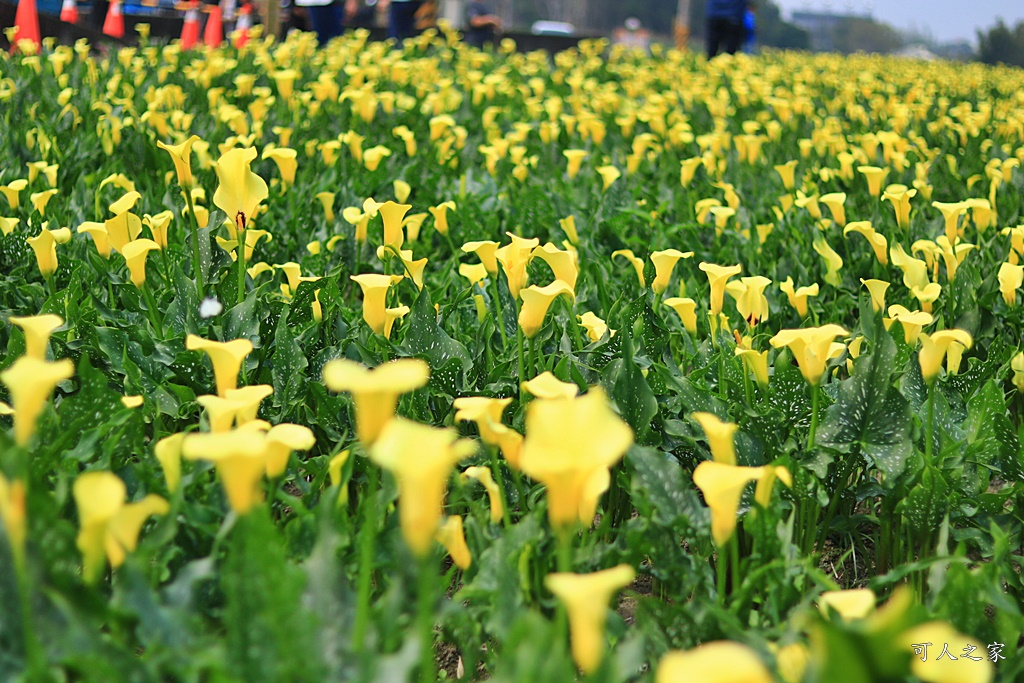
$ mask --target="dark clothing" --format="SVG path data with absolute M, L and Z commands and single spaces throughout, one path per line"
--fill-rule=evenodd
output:
M 748 0 L 707 0 L 706 15 L 707 19 L 724 19 L 742 25 L 748 5 Z
M 476 18 L 495 14 L 484 0 L 471 0 L 468 5 L 467 10 L 467 25 L 464 36 L 466 43 L 478 48 L 483 48 L 486 43 L 493 43 L 495 40 L 495 27 L 489 24 L 484 26 L 474 27 L 471 21 Z
M 326 5 L 311 5 L 306 7 L 312 28 L 317 34 L 319 45 L 324 45 L 332 39 L 340 35 L 342 31 L 342 8 L 336 1 Z
M 736 22 L 727 19 L 715 18 L 709 18 L 707 24 L 706 46 L 709 60 L 721 52 L 734 54 L 740 50 L 746 36 L 746 30 L 742 21 Z
M 393 0 L 390 4 L 387 37 L 395 39 L 399 42 L 416 34 L 416 13 L 423 4 L 422 0 L 411 0 L 397 1 Z

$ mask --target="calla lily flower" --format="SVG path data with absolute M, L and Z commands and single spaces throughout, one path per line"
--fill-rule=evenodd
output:
M 1004 262 L 1000 266 L 998 273 L 998 280 L 1003 298 L 1008 306 L 1014 306 L 1016 303 L 1016 290 L 1019 289 L 1024 282 L 1024 266 Z
M 976 248 L 975 245 L 963 243 L 958 240 L 952 243 L 945 235 L 936 238 L 936 243 L 941 251 L 941 255 L 945 264 L 948 282 L 952 282 L 955 279 L 956 273 L 959 266 L 970 251 Z
M 376 171 L 385 158 L 391 156 L 392 152 L 389 148 L 381 145 L 377 145 L 363 151 L 363 163 L 366 169 L 371 172 Z
M 607 191 L 616 180 L 621 177 L 621 173 L 618 168 L 612 165 L 605 165 L 596 169 L 597 173 L 601 176 L 603 183 L 602 191 Z
M 996 677 L 996 668 L 986 656 L 987 648 L 981 641 L 959 632 L 947 622 L 933 621 L 915 627 L 899 635 L 900 644 L 905 651 L 915 653 L 910 662 L 911 673 L 919 680 L 928 683 L 991 683 Z M 955 661 L 951 658 L 939 658 L 943 644 L 949 644 L 950 648 L 965 652 L 970 651 L 981 657 L 981 661 Z
M 399 495 L 399 520 L 403 537 L 414 554 L 422 557 L 428 552 L 441 520 L 443 502 L 449 477 L 455 464 L 475 452 L 475 445 L 470 440 L 459 440 L 456 430 L 432 427 L 396 417 L 388 423 L 370 448 L 371 460 L 394 475 L 398 483 Z
M 574 149 L 563 150 L 562 154 L 566 157 L 568 163 L 567 168 L 567 173 L 570 180 L 574 179 L 580 170 L 582 161 L 590 154 L 584 150 Z
M 792 160 L 783 164 L 774 166 L 774 170 L 778 173 L 786 190 L 792 192 L 795 187 L 795 170 L 798 164 L 797 160 Z
M 154 241 L 162 251 L 168 247 L 168 229 L 174 215 L 171 211 L 166 210 L 155 215 L 146 214 L 143 218 L 143 224 L 149 227 Z M 83 229 L 79 226 L 79 233 Z
M 893 305 L 889 307 L 888 312 L 890 319 L 900 322 L 904 329 L 904 333 L 906 344 L 915 344 L 921 332 L 923 326 L 931 324 L 934 320 L 932 314 L 921 311 L 910 311 L 904 307 L 899 305 Z
M 25 355 L 36 359 L 45 361 L 50 336 L 52 332 L 64 324 L 64 320 L 59 316 L 52 314 L 21 317 L 13 316 L 9 317 L 10 322 L 22 329 L 25 337 L 26 348 Z
M 771 338 L 770 343 L 774 348 L 788 347 L 796 360 L 803 376 L 813 387 L 819 384 L 828 360 L 843 352 L 844 346 L 838 345 L 838 354 L 832 343 L 835 337 L 849 335 L 847 330 L 834 323 L 819 327 L 783 330 Z
M 224 153 L 216 163 L 215 168 L 218 178 L 219 184 L 213 198 L 213 203 L 224 212 L 236 230 L 244 231 L 255 216 L 259 206 L 268 196 L 268 188 L 266 182 L 251 170 L 250 165 L 257 155 L 256 148 L 249 147 L 232 149 Z
M 958 329 L 950 329 L 936 332 L 930 335 L 923 332 L 920 337 L 922 345 L 919 354 L 919 360 L 923 377 L 928 384 L 932 384 L 939 373 L 946 355 L 952 344 L 957 343 L 968 349 L 972 346 L 973 340 L 968 332 Z
M 520 291 L 523 304 L 519 316 L 518 321 L 523 333 L 527 338 L 531 338 L 537 334 L 543 325 L 548 309 L 555 298 L 562 295 L 567 295 L 573 299 L 573 290 L 569 285 L 560 280 L 556 280 L 543 288 L 533 285 Z
M 383 221 L 383 246 L 390 246 L 399 250 L 404 242 L 404 234 L 402 227 L 405 216 L 412 207 L 406 204 L 399 204 L 392 201 L 388 201 L 379 205 L 378 209 Z
M 462 251 L 466 253 L 475 253 L 489 274 L 496 275 L 498 271 L 498 262 L 496 256 L 496 252 L 499 246 L 498 242 L 490 241 L 477 241 L 475 242 L 467 242 L 462 247 Z
M 884 169 L 872 166 L 860 166 L 856 169 L 864 175 L 867 181 L 870 195 L 874 197 L 879 197 L 881 193 L 882 184 L 889 173 L 889 169 Z
M 130 191 L 109 206 L 110 213 L 114 214 L 114 218 L 106 220 L 104 224 L 110 246 L 115 250 L 121 253 L 125 245 L 138 237 L 142 230 L 142 219 L 131 211 L 142 195 L 135 191 Z
M 197 135 L 193 135 L 178 145 L 170 145 L 166 144 L 161 141 L 156 142 L 158 147 L 168 152 L 171 157 L 174 164 L 177 176 L 178 184 L 181 188 L 187 191 L 191 188 L 194 183 L 194 179 L 191 168 L 191 160 L 192 146 L 201 139 Z
M 465 469 L 460 475 L 460 479 L 464 482 L 470 479 L 477 481 L 484 487 L 488 495 L 490 510 L 490 521 L 495 524 L 500 522 L 504 515 L 505 504 L 501 494 L 501 490 L 493 477 L 491 469 L 487 467 L 476 466 Z
M 873 279 L 861 279 L 861 283 L 868 289 L 872 304 L 873 310 L 877 312 L 885 310 L 885 295 L 890 283 L 881 280 Z
M 54 196 L 59 193 L 57 189 L 49 189 L 44 191 L 30 194 L 30 200 L 34 208 L 41 216 L 45 217 L 45 210 L 50 200 Z
M 7 236 L 14 230 L 20 221 L 20 219 L 0 216 L 0 234 Z
M 291 452 L 298 450 L 307 451 L 315 445 L 316 441 L 312 431 L 307 427 L 300 425 L 284 423 L 273 426 L 266 432 L 265 443 L 265 456 L 266 476 L 270 479 L 274 479 L 284 474 Z
M 579 393 L 579 387 L 573 383 L 559 381 L 550 371 L 546 371 L 531 380 L 522 382 L 521 387 L 535 398 L 545 400 L 574 399 Z
M 697 329 L 696 302 L 689 298 L 672 297 L 664 300 L 663 303 L 673 309 L 679 316 L 685 329 L 692 335 L 697 335 Z
M 238 375 L 243 360 L 253 349 L 252 343 L 246 339 L 238 339 L 227 342 L 210 341 L 192 334 L 186 337 L 186 349 L 204 351 L 210 358 L 214 372 L 218 395 L 226 398 L 227 392 L 236 388 Z
M 50 277 L 58 269 L 58 260 L 56 250 L 56 243 L 64 244 L 71 240 L 71 231 L 67 228 L 49 229 L 44 225 L 37 237 L 27 238 L 26 242 L 31 246 L 35 254 L 38 268 L 44 277 Z
M 712 413 L 696 412 L 691 415 L 701 426 L 705 433 L 712 456 L 715 462 L 731 465 L 736 465 L 736 456 L 734 444 L 734 437 L 739 425 L 722 421 Z
M 544 261 L 551 269 L 555 279 L 564 282 L 575 292 L 576 283 L 578 278 L 579 269 L 576 260 L 576 254 L 572 251 L 559 249 L 553 244 L 549 242 L 534 249 L 532 253 L 532 258 L 538 258 Z
M 358 437 L 367 447 L 375 442 L 388 422 L 393 419 L 399 396 L 424 386 L 429 378 L 430 368 L 424 361 L 417 359 L 401 359 L 370 369 L 347 359 L 329 361 L 323 368 L 323 380 L 328 389 L 338 392 L 351 392 L 355 406 Z
M 846 217 L 844 205 L 847 197 L 845 193 L 838 192 L 823 195 L 819 198 L 819 202 L 827 206 L 832 216 L 834 222 L 840 227 L 846 226 Z
M 762 291 L 770 284 L 771 280 L 762 276 L 741 277 L 738 282 L 734 281 L 726 283 L 726 290 L 736 301 L 737 310 L 750 326 L 754 326 L 768 318 L 769 312 L 768 302 Z
M 27 526 L 26 521 L 26 489 L 24 480 L 17 479 L 10 481 L 0 472 L 0 520 L 9 543 L 16 563 L 20 566 L 24 559 L 24 552 Z
M 822 214 L 819 202 L 819 195 L 815 193 L 809 196 L 804 194 L 802 191 L 797 191 L 797 195 L 794 201 L 795 205 L 799 208 L 806 209 L 812 218 L 816 221 L 822 220 Z
M 760 467 L 742 467 L 714 461 L 704 461 L 694 470 L 693 479 L 694 483 L 701 491 L 711 511 L 712 535 L 717 546 L 721 548 L 733 535 L 737 521 L 737 512 L 744 489 L 752 480 L 759 483 L 754 497 L 763 508 L 770 502 L 771 485 L 776 478 L 788 486 L 792 485 L 791 475 L 785 467 L 764 466 Z
M 605 321 L 592 312 L 588 311 L 577 317 L 581 325 L 587 331 L 588 339 L 593 342 L 600 341 L 609 330 Z
M 694 206 L 695 216 L 698 223 L 705 224 L 708 216 L 713 208 L 722 206 L 722 204 L 720 200 L 716 198 L 706 198 L 697 201 Z
M 703 163 L 702 157 L 693 157 L 681 161 L 680 176 L 680 183 L 683 188 L 688 188 L 692 182 L 697 170 Z
M 482 263 L 472 264 L 460 263 L 458 271 L 460 276 L 465 277 L 469 282 L 470 286 L 478 284 L 482 284 L 488 275 L 487 269 Z
M 917 299 L 923 311 L 928 313 L 932 313 L 932 304 L 938 299 L 942 292 L 942 287 L 936 283 L 930 283 L 923 289 L 914 288 L 911 292 L 913 296 Z
M 364 320 L 375 334 L 384 335 L 387 322 L 386 295 L 391 286 L 404 278 L 400 275 L 363 274 L 349 277 L 359 285 L 363 293 L 363 302 L 362 311 Z
M 908 189 L 905 185 L 897 184 L 892 184 L 887 187 L 882 197 L 883 200 L 887 200 L 891 202 L 895 213 L 898 226 L 904 229 L 908 229 L 910 224 L 910 214 L 911 210 L 910 199 L 917 195 L 917 189 Z
M 759 385 L 767 387 L 769 383 L 769 379 L 767 351 L 759 352 L 751 347 L 751 341 L 750 337 L 743 337 L 734 349 L 734 354 L 740 357 L 747 372 L 751 374 Z
M 838 590 L 825 592 L 819 597 L 818 604 L 819 609 L 823 616 L 829 616 L 830 612 L 834 611 L 845 620 L 850 621 L 863 618 L 875 611 L 877 597 L 873 591 L 866 588 L 860 589 Z
M 284 147 L 275 147 L 271 149 L 264 149 L 263 158 L 273 160 L 278 168 L 281 178 L 283 189 L 286 190 L 292 186 L 294 182 L 298 164 L 296 150 Z
M 709 209 L 710 213 L 715 219 L 716 234 L 721 235 L 728 224 L 729 219 L 736 215 L 736 210 L 730 207 L 714 206 Z
M 177 490 L 181 479 L 181 453 L 183 440 L 188 435 L 185 433 L 177 433 L 161 439 L 154 445 L 154 453 L 163 471 L 168 490 L 173 493 Z
M 508 405 L 512 402 L 512 398 L 492 398 L 480 396 L 476 397 L 461 397 L 454 400 L 453 406 L 456 410 L 455 421 L 471 421 L 476 424 L 482 441 L 486 444 L 494 446 L 499 445 L 499 433 L 495 431 L 494 425 L 502 426 L 502 416 Z
M 959 235 L 959 219 L 969 210 L 970 206 L 966 201 L 948 203 L 935 201 L 931 204 L 942 213 L 944 220 L 944 229 L 945 235 L 950 242 L 954 244 Z
M 667 290 L 675 266 L 679 259 L 690 258 L 694 255 L 694 252 L 681 252 L 675 249 L 669 249 L 651 253 L 650 258 L 655 267 L 656 276 L 654 280 L 651 284 L 651 288 L 655 293 L 660 294 Z
M 55 362 L 49 362 L 30 355 L 26 355 L 19 358 L 0 374 L 0 380 L 7 386 L 14 409 L 14 430 L 16 443 L 23 445 L 27 443 L 35 432 L 37 420 L 44 410 L 47 401 L 59 382 L 69 379 L 74 375 L 74 363 L 67 359 Z
M 870 221 L 856 221 L 846 225 L 843 232 L 845 237 L 852 232 L 862 234 L 872 248 L 879 263 L 884 266 L 888 264 L 888 243 L 884 235 L 874 230 Z
M 972 198 L 966 201 L 971 210 L 972 218 L 979 233 L 983 233 L 985 231 L 995 223 L 996 213 L 993 209 L 992 204 L 988 199 Z
M 1011 359 L 1011 369 L 1013 373 L 1012 380 L 1013 383 L 1019 392 L 1024 392 L 1024 352 L 1020 352 Z
M 0 191 L 5 197 L 11 209 L 17 209 L 20 205 L 20 194 L 28 185 L 28 179 L 21 178 L 12 181 L 6 185 L 0 185 Z
M 83 577 L 86 583 L 93 583 L 101 577 L 104 567 L 104 560 L 108 560 L 113 568 L 117 568 L 123 563 L 128 553 L 135 550 L 142 527 L 150 516 L 166 514 L 170 510 L 167 500 L 152 494 L 135 503 L 125 504 L 126 489 L 124 483 L 114 473 L 93 471 L 82 474 L 74 482 L 72 491 L 78 511 L 81 528 L 75 543 L 83 555 Z
M 922 289 L 929 283 L 927 265 L 924 261 L 909 256 L 904 250 L 901 244 L 896 243 L 891 246 L 890 255 L 892 262 L 903 271 L 903 281 L 905 286 L 909 289 L 917 288 Z
M 637 275 L 640 287 L 644 288 L 646 285 L 644 274 L 644 261 L 635 255 L 633 251 L 629 249 L 622 249 L 612 252 L 611 257 L 614 262 L 616 257 L 621 256 L 627 260 L 633 267 Z
M 537 238 L 525 239 L 511 233 L 508 233 L 512 243 L 499 248 L 494 252 L 496 260 L 500 263 L 505 273 L 510 291 L 514 299 L 519 299 L 521 290 L 526 286 L 528 276 L 527 267 L 539 242 Z
M 791 306 L 795 309 L 801 318 L 807 317 L 808 313 L 808 304 L 807 299 L 812 296 L 816 297 L 819 293 L 819 285 L 816 283 L 810 286 L 795 288 L 791 277 L 787 277 L 787 279 L 779 285 L 781 291 L 785 293 Z
M 729 279 L 742 271 L 742 265 L 728 266 L 720 266 L 702 261 L 699 265 L 700 270 L 704 271 L 708 277 L 710 288 L 710 312 L 712 316 L 716 316 L 722 312 L 726 287 Z
M 742 644 L 726 641 L 713 641 L 699 646 L 689 651 L 671 651 L 662 658 L 658 666 L 655 683 L 679 683 L 685 681 L 699 681 L 703 683 L 775 683 L 773 676 L 754 650 Z
M 574 215 L 570 215 L 567 217 L 559 220 L 559 224 L 569 241 L 574 245 L 579 245 L 579 239 Z
M 814 249 L 825 261 L 827 271 L 824 278 L 825 282 L 838 288 L 842 283 L 842 279 L 839 272 L 843 265 L 843 259 L 831 247 L 820 234 L 816 234 L 812 245 Z
M 138 288 L 142 288 L 146 279 L 146 272 L 145 268 L 147 256 L 150 251 L 161 249 L 155 241 L 147 239 L 137 239 L 124 246 L 122 251 L 129 269 L 132 283 Z
M 336 194 L 331 192 L 324 191 L 316 194 L 315 197 L 321 204 L 325 215 L 325 219 L 328 224 L 332 224 L 335 220 L 334 205 Z
M 258 484 L 266 470 L 266 434 L 259 428 L 244 427 L 227 432 L 217 433 L 188 434 L 182 441 L 181 457 L 191 460 L 205 460 L 214 463 L 230 506 L 238 514 L 245 515 L 263 499 Z
M 622 564 L 613 568 L 588 574 L 555 573 L 545 576 L 545 585 L 565 607 L 569 617 L 571 648 L 573 658 L 579 668 L 586 674 L 593 673 L 600 664 L 606 648 L 604 632 L 610 601 L 620 590 L 630 585 L 636 576 L 635 570 L 628 565 Z
M 449 230 L 448 219 L 447 212 L 456 210 L 456 204 L 452 201 L 446 201 L 434 207 L 429 207 L 428 210 L 434 219 L 435 228 L 441 235 L 447 235 Z
M 633 442 L 632 429 L 608 407 L 606 395 L 600 387 L 593 387 L 585 396 L 555 401 L 537 401 L 528 405 L 526 421 L 526 436 L 520 461 L 521 468 L 529 476 L 545 484 L 547 488 L 548 514 L 551 525 L 557 529 L 571 527 L 579 522 L 588 523 L 593 519 L 600 496 L 610 485 L 610 469 L 624 454 Z
M 472 563 L 472 557 L 465 539 L 462 517 L 457 516 L 448 517 L 439 525 L 435 535 L 436 540 L 444 547 L 452 559 L 453 563 L 462 570 L 468 569 Z

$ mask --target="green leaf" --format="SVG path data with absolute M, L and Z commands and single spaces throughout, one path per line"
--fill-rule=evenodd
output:
M 689 485 L 679 462 L 672 456 L 651 448 L 633 446 L 626 455 L 626 463 L 632 468 L 633 474 L 630 486 L 630 498 L 640 514 L 665 527 L 677 527 L 682 524 L 689 528 L 700 530 L 708 525 L 708 514 L 705 508 L 701 505 L 696 491 Z
M 634 360 L 632 343 L 627 332 L 622 334 L 623 357 L 612 361 L 603 372 L 602 382 L 617 405 L 622 416 L 634 431 L 636 440 L 640 443 L 651 445 L 660 442 L 660 436 L 651 430 L 651 422 L 658 413 L 658 403 L 641 370 Z
M 411 354 L 423 357 L 433 369 L 442 369 L 453 357 L 461 363 L 463 375 L 471 371 L 473 366 L 471 355 L 463 344 L 453 339 L 436 323 L 436 313 L 429 293 L 425 287 L 416 299 L 408 318 L 409 324 L 405 337 L 406 344 Z
M 289 409 L 300 395 L 305 381 L 304 369 L 308 366 L 308 361 L 288 320 L 290 309 L 285 309 L 278 319 L 274 337 L 274 343 L 269 359 L 272 366 L 271 374 L 274 389 L 273 398 L 274 406 L 282 409 L 282 414 L 287 414 Z

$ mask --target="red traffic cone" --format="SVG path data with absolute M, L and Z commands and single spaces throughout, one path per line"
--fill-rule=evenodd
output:
M 200 28 L 198 4 L 197 0 L 193 0 L 185 14 L 184 22 L 182 32 L 180 39 L 181 47 L 184 51 L 190 49 L 199 42 Z
M 236 22 L 234 44 L 237 50 L 243 47 L 247 44 L 249 38 L 249 32 L 253 23 L 251 14 L 252 12 L 252 5 L 247 2 L 243 4 L 238 13 L 238 17 Z
M 38 48 L 40 44 L 40 32 L 36 0 L 19 0 L 15 18 L 15 32 L 11 47 L 12 53 L 16 48 L 19 42 L 25 40 L 31 41 Z
M 108 11 L 103 27 L 103 34 L 120 39 L 124 36 L 124 23 L 121 5 L 121 0 L 111 0 Z
M 212 5 L 207 20 L 204 33 L 204 44 L 208 47 L 214 48 L 219 46 L 223 39 L 222 13 L 220 5 Z
M 60 15 L 60 21 L 77 25 L 78 19 L 77 0 L 64 0 Z

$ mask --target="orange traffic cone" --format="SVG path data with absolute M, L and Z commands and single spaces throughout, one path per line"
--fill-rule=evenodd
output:
M 193 0 L 185 14 L 183 27 L 180 39 L 181 49 L 186 50 L 191 49 L 199 40 L 200 31 L 199 12 L 197 0 Z
M 208 47 L 214 48 L 219 46 L 223 39 L 222 13 L 220 5 L 212 5 L 208 16 L 204 33 L 204 44 Z
M 77 0 L 64 0 L 60 15 L 60 21 L 77 25 L 78 19 Z
M 103 27 L 103 34 L 120 39 L 124 36 L 124 23 L 121 5 L 121 0 L 111 0 L 108 12 Z
M 249 39 L 249 32 L 252 25 L 252 7 L 250 3 L 246 2 L 239 11 L 235 31 L 235 47 L 239 49 L 245 46 Z
M 15 18 L 15 32 L 11 47 L 13 53 L 20 41 L 27 40 L 32 42 L 38 48 L 40 44 L 40 32 L 37 9 L 36 0 L 19 0 Z

